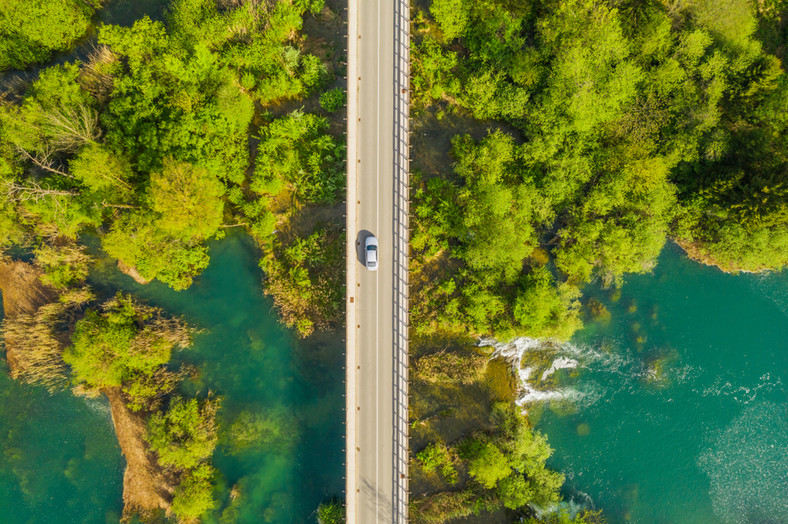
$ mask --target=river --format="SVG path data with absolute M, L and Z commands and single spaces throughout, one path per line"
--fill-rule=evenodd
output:
M 314 521 L 313 513 L 322 500 L 341 494 L 344 488 L 344 346 L 338 335 L 315 336 L 309 341 L 301 341 L 280 325 L 271 301 L 263 295 L 257 248 L 247 235 L 236 234 L 210 244 L 211 264 L 190 289 L 178 293 L 156 282 L 142 286 L 120 273 L 108 259 L 91 274 L 92 285 L 105 294 L 121 289 L 186 320 L 205 331 L 197 336 L 193 348 L 176 354 L 174 359 L 199 369 L 198 377 L 183 384 L 187 394 L 212 392 L 223 399 L 218 416 L 223 429 L 213 462 L 220 474 L 216 494 L 221 506 L 204 522 L 261 523 L 301 523 Z M 66 392 L 50 397 L 42 390 L 12 382 L 4 372 L 0 378 L 0 445 L 3 453 L 0 462 L 0 512 L 2 523 L 36 523 L 117 522 L 122 508 L 123 460 L 113 432 L 107 403 L 102 399 L 79 399 Z
M 611 316 L 599 315 L 569 343 L 550 353 L 557 366 L 549 389 L 560 397 L 531 412 L 539 430 L 545 432 L 556 451 L 550 464 L 567 475 L 565 494 L 571 500 L 603 509 L 611 523 L 788 523 L 788 328 L 788 272 L 763 275 L 731 275 L 689 261 L 676 246 L 668 245 L 652 274 L 628 276 L 620 292 L 593 287 L 586 290 L 586 298 L 593 297 L 606 306 Z

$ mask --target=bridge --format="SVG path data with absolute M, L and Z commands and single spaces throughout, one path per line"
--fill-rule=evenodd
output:
M 347 290 L 346 503 L 348 524 L 405 523 L 408 518 L 408 197 L 409 40 L 409 0 L 348 0 L 348 94 L 347 271 Z M 364 240 L 374 234 L 379 242 L 379 263 L 377 272 L 368 271 L 364 266 Z

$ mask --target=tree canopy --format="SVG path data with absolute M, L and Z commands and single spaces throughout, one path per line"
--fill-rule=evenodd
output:
M 784 145 L 788 80 L 781 63 L 756 37 L 769 22 L 768 13 L 745 1 L 676 3 L 644 2 L 622 5 L 581 0 L 533 2 L 434 0 L 426 10 L 417 9 L 413 63 L 415 111 L 451 112 L 497 124 L 481 140 L 459 135 L 453 140 L 451 170 L 431 172 L 415 191 L 413 245 L 418 251 L 416 272 L 442 260 L 445 275 L 418 285 L 415 296 L 424 298 L 424 307 L 416 305 L 415 327 L 421 332 L 469 330 L 480 335 L 568 336 L 578 327 L 576 290 L 591 280 L 618 286 L 626 274 L 649 271 L 668 238 L 677 241 L 692 257 L 730 271 L 778 269 L 788 265 L 788 223 Z

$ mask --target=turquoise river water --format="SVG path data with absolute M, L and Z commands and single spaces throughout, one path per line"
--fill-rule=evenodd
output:
M 183 385 L 188 394 L 206 394 L 209 390 L 223 398 L 219 416 L 224 429 L 213 461 L 222 476 L 215 493 L 221 505 L 205 522 L 248 523 L 315 523 L 314 512 L 320 502 L 343 492 L 344 383 L 343 344 L 339 335 L 300 342 L 279 324 L 270 300 L 263 296 L 256 249 L 247 236 L 234 235 L 210 245 L 211 264 L 190 289 L 178 293 L 159 283 L 139 286 L 109 263 L 97 268 L 92 277 L 94 287 L 106 294 L 120 288 L 205 330 L 196 337 L 193 349 L 177 353 L 175 359 L 196 367 L 200 376 Z M 117 523 L 122 509 L 122 479 L 124 463 L 114 435 L 106 400 L 77 398 L 66 392 L 50 396 L 40 389 L 16 384 L 2 371 L 0 381 L 0 521 L 5 524 L 24 523 Z
M 612 314 L 608 320 L 589 321 L 587 327 L 556 352 L 566 369 L 557 370 L 552 393 L 571 402 L 553 401 L 538 417 L 538 429 L 546 433 L 555 452 L 551 465 L 567 474 L 566 498 L 604 510 L 610 522 L 714 524 L 718 523 L 775 524 L 788 522 L 788 272 L 765 275 L 731 275 L 691 262 L 674 246 L 667 246 L 652 274 L 628 277 L 620 292 L 595 288 L 586 293 L 602 302 Z

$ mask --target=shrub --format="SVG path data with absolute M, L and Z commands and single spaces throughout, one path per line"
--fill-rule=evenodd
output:
M 457 472 L 454 466 L 454 458 L 448 447 L 442 443 L 431 443 L 423 450 L 417 454 L 417 459 L 421 464 L 424 471 L 428 473 L 439 472 L 448 484 L 453 484 L 457 482 Z
M 328 502 L 324 502 L 320 504 L 317 510 L 317 516 L 318 524 L 342 524 L 346 521 L 345 506 L 343 502 L 338 500 L 333 500 Z
M 185 475 L 176 489 L 173 497 L 172 512 L 182 521 L 190 521 L 196 519 L 216 506 L 216 502 L 213 497 L 213 487 L 211 482 L 214 472 L 213 468 L 206 464 L 202 464 Z
M 346 102 L 346 98 L 345 91 L 340 88 L 334 88 L 321 94 L 319 100 L 320 106 L 325 110 L 329 112 L 335 112 L 342 108 Z
M 161 465 L 183 470 L 197 467 L 199 463 L 211 456 L 217 441 L 217 430 L 215 422 L 215 413 L 218 407 L 217 402 L 208 400 L 201 403 L 196 399 L 185 400 L 176 396 L 171 402 L 168 410 L 164 413 L 158 412 L 153 414 L 149 420 L 146 438 L 152 450 L 156 452 Z

